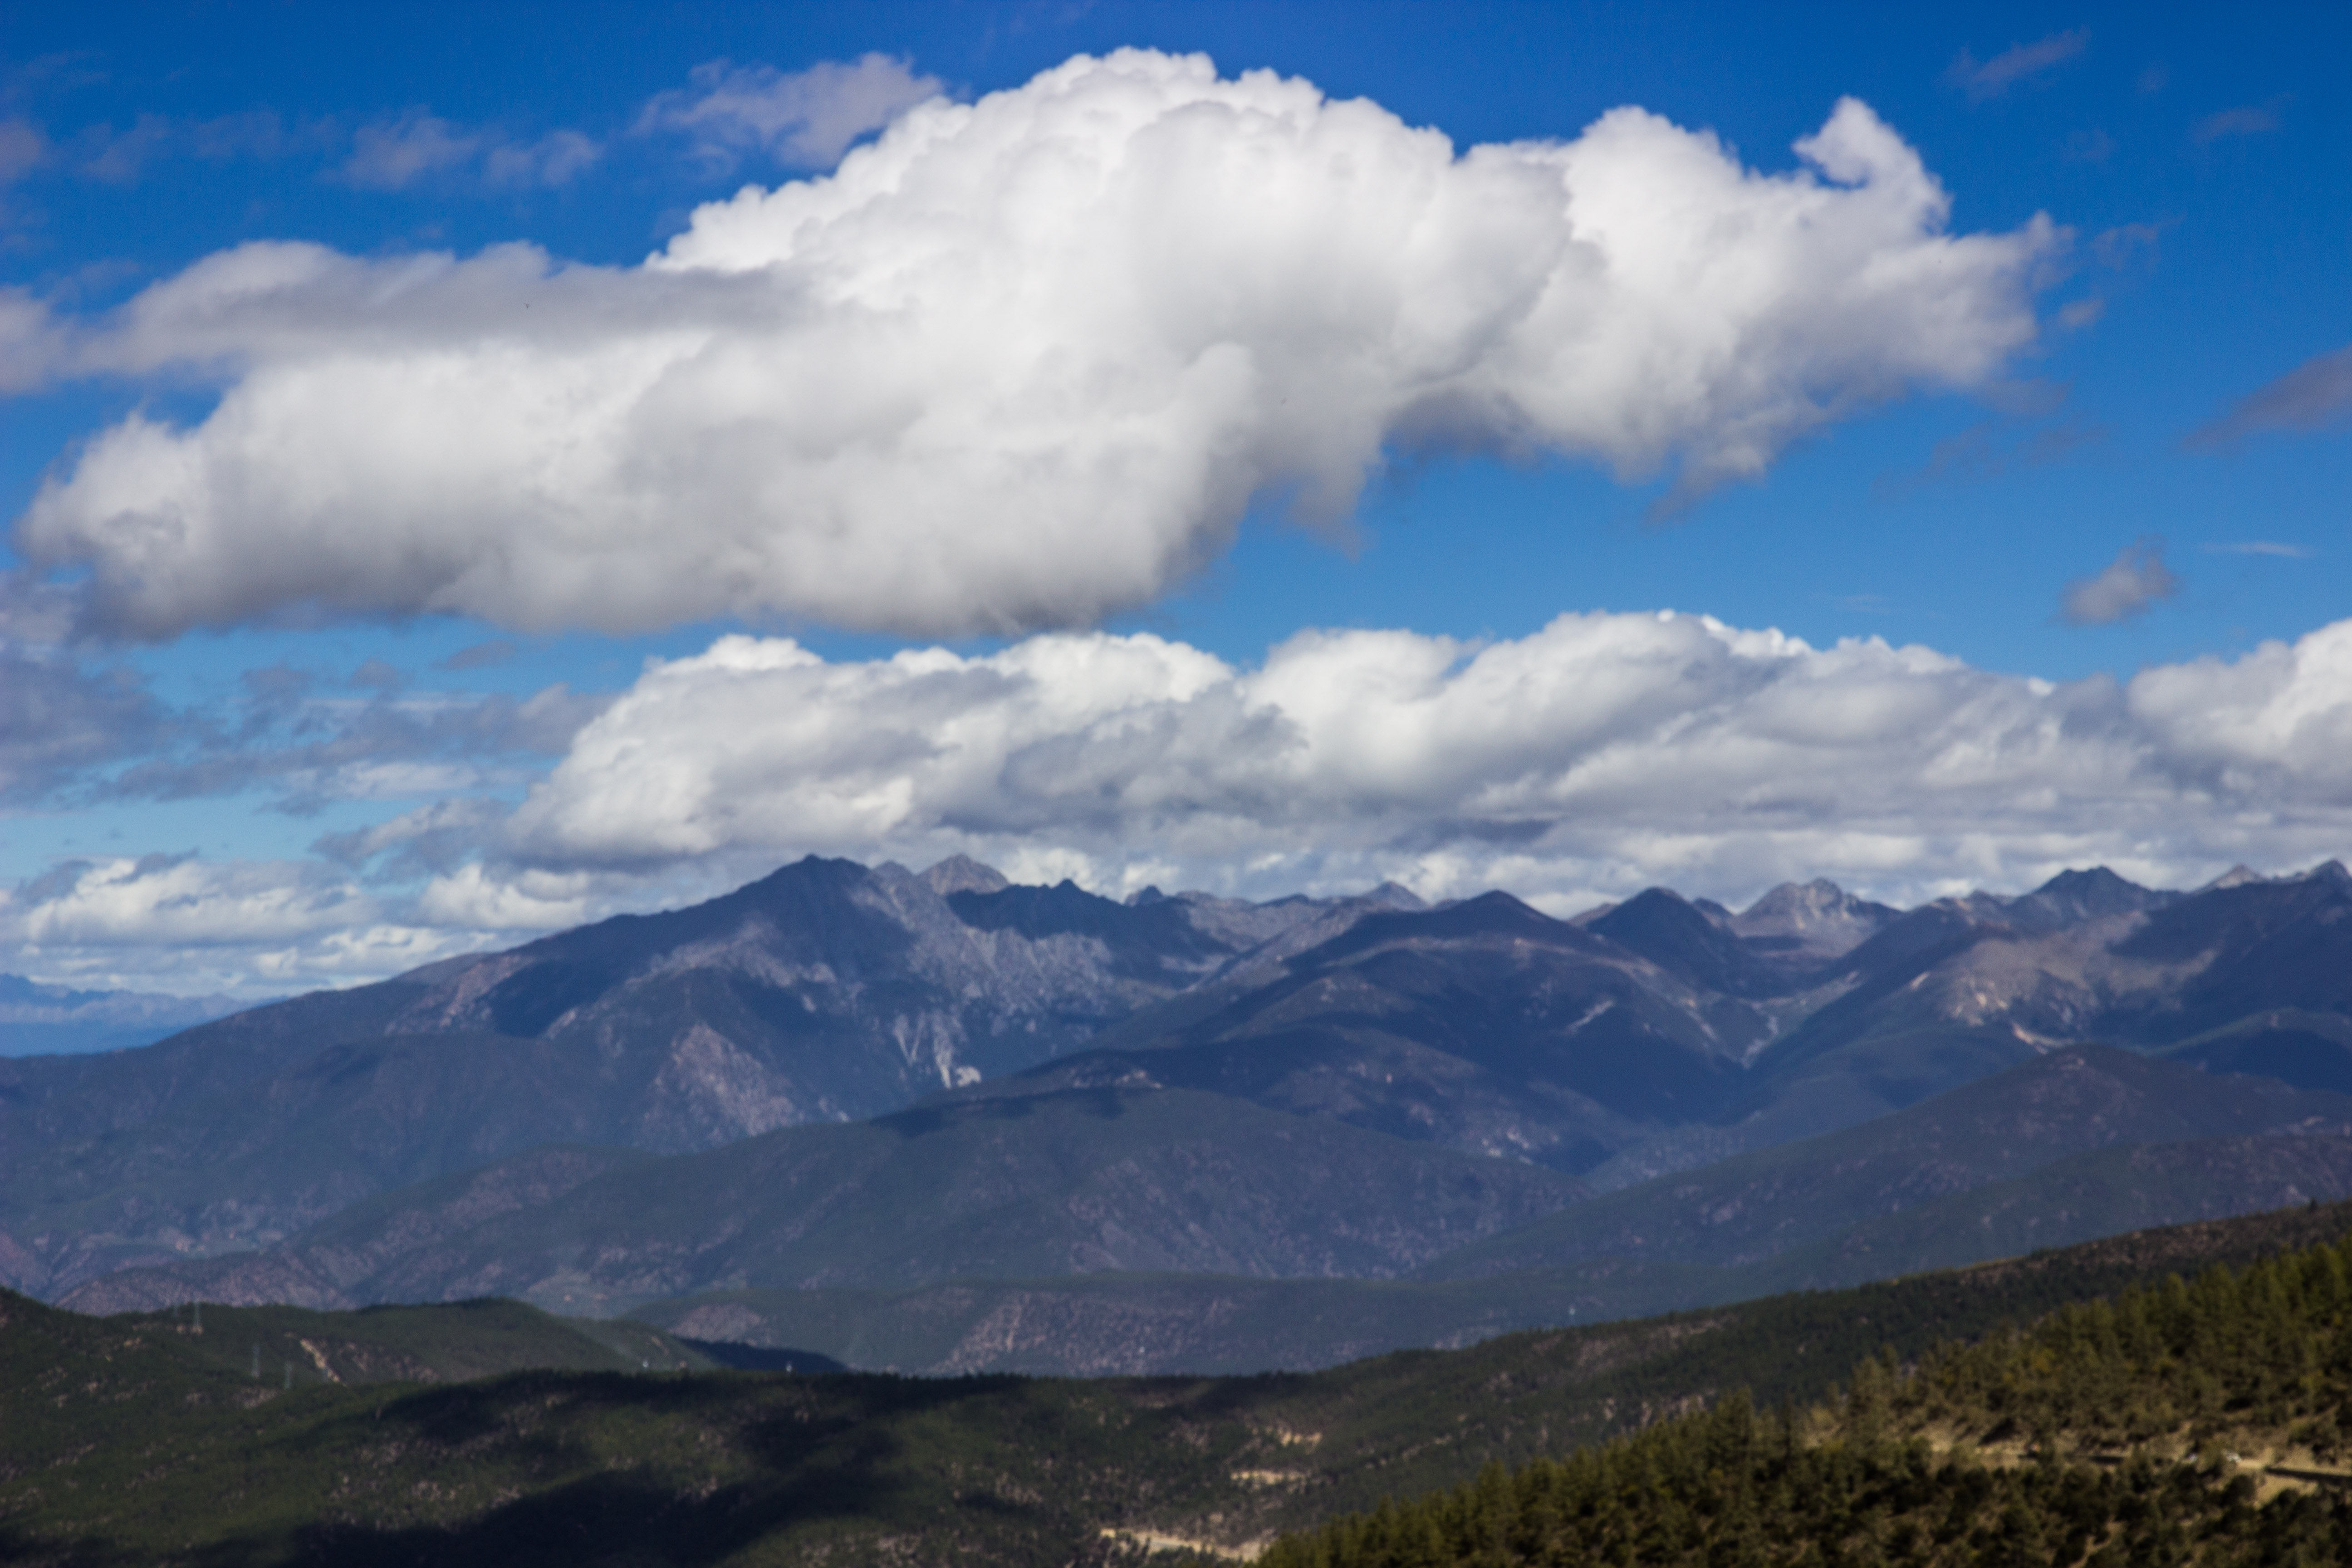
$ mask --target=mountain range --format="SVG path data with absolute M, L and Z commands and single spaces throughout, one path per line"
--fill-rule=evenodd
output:
M 941 1104 L 864 1124 L 781 1130 L 716 1152 L 663 1158 L 613 1151 L 547 1150 L 359 1205 L 278 1248 L 103 1276 L 65 1295 L 63 1304 L 90 1311 L 152 1310 L 180 1300 L 276 1300 L 315 1308 L 509 1295 L 571 1315 L 628 1310 L 688 1337 L 815 1352 L 852 1364 L 936 1373 L 1239 1372 L 1323 1364 L 1416 1344 L 1459 1344 L 1513 1329 L 1646 1314 L 1957 1265 L 2146 1226 L 2352 1195 L 2352 1099 L 2095 1047 L 2069 1047 L 1863 1125 L 1585 1199 L 1558 1174 L 1175 1090 L 1070 1090 Z
M 243 1012 L 134 1051 L 0 1061 L 0 1281 L 86 1307 L 210 1298 L 334 1304 L 504 1292 L 568 1311 L 683 1313 L 728 1295 L 772 1342 L 797 1308 L 937 1290 L 1121 1293 L 1127 1303 L 1310 1287 L 1385 1333 L 1471 1336 L 1569 1309 L 1610 1314 L 1878 1273 L 1973 1258 L 1938 1208 L 2020 1184 L 2074 1182 L 2064 1237 L 2344 1192 L 2352 1084 L 2352 880 L 2336 863 L 2281 879 L 2236 874 L 2190 894 L 2141 889 L 2105 870 L 2067 873 L 2017 899 L 1978 894 L 1899 911 L 1818 883 L 1780 887 L 1739 913 L 1661 889 L 1561 921 L 1500 892 L 1433 908 L 1393 886 L 1354 899 L 1100 898 L 1071 885 L 1024 888 L 963 858 L 918 872 L 809 858 L 706 905 L 606 921 L 511 950 Z M 2014 1192 L 1978 1236 L 2032 1237 L 2035 1198 Z
M 153 1043 L 192 1026 L 231 1014 L 252 1005 L 222 994 L 191 997 L 120 990 L 85 990 L 36 982 L 19 975 L 0 973 L 0 1058 L 117 1050 Z

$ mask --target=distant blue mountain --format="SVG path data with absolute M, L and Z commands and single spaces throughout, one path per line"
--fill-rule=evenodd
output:
M 257 1005 L 253 1000 L 219 996 L 187 997 L 125 991 L 87 991 L 37 982 L 19 975 L 0 973 L 0 1057 L 75 1054 L 126 1048 L 154 1043 L 178 1031 Z

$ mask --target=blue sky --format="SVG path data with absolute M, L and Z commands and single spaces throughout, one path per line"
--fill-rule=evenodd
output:
M 17 15 L 0 31 L 0 278 L 23 334 L 0 336 L 0 500 L 15 520 L 0 712 L 0 969 L 165 990 L 254 992 L 362 978 L 612 910 L 700 894 L 804 850 L 916 859 L 964 849 L 1114 892 L 1167 879 L 1259 896 L 1400 876 L 1437 897 L 1496 883 L 1563 910 L 1654 881 L 1734 900 L 1815 870 L 1899 900 L 1978 884 L 2009 888 L 2095 856 L 2151 879 L 2206 876 L 2245 858 L 2267 871 L 2336 854 L 2346 842 L 2352 672 L 2329 634 L 2352 606 L 2352 125 L 2341 89 L 2352 21 L 2332 8 L 1122 5 L 121 7 Z M 1876 274 L 1779 280 L 1681 404 L 1560 359 L 1554 375 L 1591 384 L 1552 425 L 1474 416 L 1465 437 L 1424 400 L 1369 436 L 1350 502 L 1303 509 L 1328 432 L 1307 416 L 1247 443 L 1266 479 L 1225 504 L 1168 500 L 1149 567 L 1107 557 L 1098 571 L 1045 538 L 1057 508 L 1104 505 L 1099 493 L 1013 481 L 924 537 L 958 552 L 927 596 L 893 597 L 925 547 L 890 541 L 908 507 L 955 509 L 945 479 L 908 501 L 858 493 L 832 525 L 876 537 L 833 560 L 799 554 L 790 581 L 705 594 L 709 571 L 645 604 L 508 581 L 457 614 L 352 540 L 399 531 L 429 505 L 473 516 L 475 467 L 418 473 L 416 496 L 299 516 L 308 591 L 278 590 L 266 530 L 152 570 L 143 611 L 92 594 L 137 549 L 110 496 L 163 482 L 105 444 L 131 426 L 227 441 L 227 417 L 278 372 L 354 393 L 334 431 L 375 462 L 403 416 L 334 367 L 488 338 L 540 285 L 499 281 L 484 248 L 526 241 L 546 254 L 535 278 L 578 265 L 578 320 L 637 309 L 647 256 L 683 235 L 702 204 L 831 175 L 840 149 L 934 99 L 1030 94 L 1040 73 L 1112 50 L 1198 51 L 1386 116 L 1361 144 L 1370 184 L 1432 127 L 1461 154 L 1487 142 L 1580 142 L 1602 115 L 1634 105 L 1676 133 L 1711 133 L 1751 195 L 1809 176 L 1794 145 L 1852 96 L 1949 195 L 1949 215 L 1899 238 L 1919 256 L 1979 239 L 2011 248 L 1986 264 L 1964 337 L 1873 360 L 1842 290 Z M 282 321 L 141 326 L 165 289 L 252 241 L 303 241 L 341 268 L 293 306 L 341 334 L 293 370 Z M 1631 668 L 1731 661 L 1696 688 L 1627 694 L 1615 719 L 1475 711 L 1486 675 L 1618 691 Z M 1783 376 L 1818 415 L 1775 436 L 1752 472 L 1678 489 L 1755 376 Z M 1288 346 L 1280 310 L 1311 316 L 1328 302 L 1306 292 L 1240 335 L 1341 401 L 1350 327 Z M 1316 704 L 1368 680 L 1423 683 L 1373 737 L 1318 730 Z M 1104 697 L 1083 647 L 1053 640 L 1140 635 L 1178 649 Z M 961 730 L 887 662 L 901 649 L 945 647 L 958 678 Z M 715 641 L 791 637 L 824 668 L 711 673 Z M 1723 640 L 1782 632 L 1826 656 L 1842 639 L 1879 639 L 1885 668 L 1858 673 Z M 1240 200 L 1229 253 L 1273 276 L 1285 264 L 1275 209 Z M 461 283 L 368 316 L 401 267 L 454 257 Z M 1308 628 L 1360 635 L 1313 665 L 1311 696 L 1268 653 Z M 1146 269 L 1122 286 L 1148 298 L 1135 321 L 1198 307 L 1206 285 Z M 1647 652 L 1637 618 L 1664 609 L 1715 619 L 1713 640 Z M 688 476 L 620 530 L 735 504 Z M 467 527 L 545 538 L 488 467 L 479 518 Z M 1622 176 L 1662 207 L 1715 199 L 1634 153 Z M 764 440 L 818 441 L 822 398 L 762 408 Z M 1264 720 L 1268 773 L 1202 704 L 1231 702 Z M 1508 238 L 1413 288 L 1483 287 L 1469 273 L 1514 259 Z M 1610 398 L 1680 432 L 1636 452 Z M 562 552 L 540 551 L 511 572 L 564 577 Z M 282 421 L 289 474 L 319 448 Z M 923 331 L 950 340 L 956 299 L 933 303 Z M 433 469 L 444 448 L 401 447 L 403 470 Z M 677 664 L 659 696 L 640 679 L 649 658 Z M 1921 292 L 1891 331 L 1949 306 Z M 889 230 L 856 239 L 887 276 Z

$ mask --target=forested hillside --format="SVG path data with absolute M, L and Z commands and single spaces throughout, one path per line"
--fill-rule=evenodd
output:
M 1759 1414 L 1745 1391 L 1627 1438 L 1507 1473 L 1498 1465 L 1449 1493 L 1376 1510 L 1276 1543 L 1264 1560 L 1272 1568 L 1440 1568 L 1448 1564 L 2342 1564 L 2352 1558 L 2352 1240 L 2233 1269 L 2221 1268 L 2062 1310 L 2034 1325 L 1964 1348 L 1939 1347 L 1907 1367 L 1892 1351 L 1864 1359 L 1834 1402 Z

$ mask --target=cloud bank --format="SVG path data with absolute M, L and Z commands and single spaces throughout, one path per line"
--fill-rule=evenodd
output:
M 583 724 L 516 809 L 486 798 L 450 801 L 320 840 L 320 860 L 257 866 L 182 860 L 77 863 L 0 900 L 0 938 L 32 946 L 37 973 L 136 979 L 142 961 L 187 984 L 281 990 L 299 980 L 352 979 L 617 911 L 702 898 L 809 852 L 919 865 L 961 851 L 1030 881 L 1069 878 L 1117 896 L 1152 883 L 1262 897 L 1357 889 L 1392 877 L 1433 898 L 1506 888 L 1562 914 L 1660 882 L 1740 904 L 1779 880 L 1822 876 L 1900 904 L 1978 887 L 2021 891 L 2064 868 L 2104 864 L 2152 885 L 2195 886 L 2236 861 L 2285 870 L 2352 850 L 2352 620 L 2247 653 L 2062 684 L 1991 673 L 1925 647 L 1851 639 L 1828 648 L 1692 615 L 1568 614 L 1527 637 L 1479 645 L 1401 631 L 1302 632 L 1248 669 L 1152 635 L 1045 634 L 977 658 L 929 647 L 876 660 L 828 662 L 790 639 L 728 636 L 698 656 L 660 663 Z
M 2062 685 L 1990 673 L 1926 648 L 1851 639 L 1828 649 L 1688 615 L 1565 615 L 1529 637 L 1479 646 L 1396 631 L 1304 632 L 1246 671 L 1150 635 L 1038 637 L 982 658 L 929 649 L 867 663 L 827 663 L 787 639 L 723 638 L 702 656 L 659 665 L 594 721 L 507 826 L 508 853 L 546 869 L 656 868 L 747 851 L 759 862 L 814 851 L 922 862 L 958 850 L 1119 892 L 1150 881 L 1268 894 L 1399 878 L 1434 896 L 1502 886 L 1563 904 L 1658 882 L 1741 899 L 1780 879 L 1824 874 L 1890 896 L 1916 899 L 1969 885 L 2014 888 L 2095 861 L 2173 886 L 2204 879 L 2236 860 L 2295 865 L 2352 846 L 2352 621 L 2247 654 Z
M 2034 336 L 2033 278 L 2065 237 L 2041 218 L 2010 234 L 1947 234 L 1948 196 L 1913 151 L 1858 100 L 1843 100 L 1790 174 L 1750 171 L 1713 138 L 1632 108 L 1611 111 L 1573 141 L 1454 148 L 1442 134 L 1264 71 L 1222 79 L 1206 58 L 1130 51 L 1070 63 L 969 106 L 929 98 L 826 175 L 703 207 L 674 242 L 635 269 L 558 265 L 531 247 L 367 260 L 302 245 L 252 244 L 204 259 L 48 356 L 85 372 L 204 371 L 222 378 L 218 406 L 185 427 L 136 414 L 100 436 L 39 494 L 17 526 L 19 552 L 42 567 L 89 567 L 100 629 L 152 638 L 269 617 L 464 613 L 515 628 L 639 630 L 717 616 L 776 614 L 919 637 L 1076 626 L 1153 599 L 1220 551 L 1255 499 L 1285 497 L 1309 518 L 1341 515 L 1390 448 L 1565 453 L 1637 478 L 1672 468 L 1684 495 L 1757 474 L 1808 431 L 1915 387 L 1982 384 Z M 0 336 L 47 343 L 48 325 L 0 320 Z

